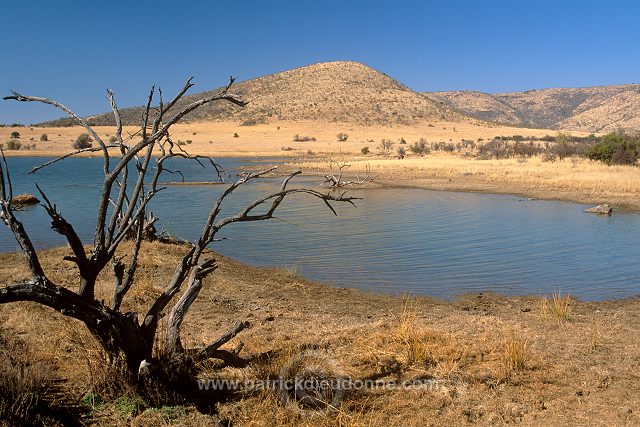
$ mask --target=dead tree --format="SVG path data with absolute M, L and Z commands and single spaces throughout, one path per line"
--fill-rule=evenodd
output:
M 155 219 L 149 213 L 150 203 L 162 189 L 158 184 L 165 162 L 172 158 L 184 158 L 212 164 L 220 176 L 219 166 L 210 158 L 188 154 L 172 141 L 170 134 L 171 127 L 192 111 L 212 102 L 229 102 L 238 106 L 246 105 L 239 97 L 229 92 L 235 79 L 231 78 L 229 84 L 218 93 L 196 101 L 178 110 L 176 105 L 193 85 L 190 79 L 170 102 L 164 103 L 161 92 L 151 88 L 143 111 L 141 128 L 134 134 L 124 137 L 120 113 L 112 91 L 107 91 L 115 122 L 115 142 L 107 144 L 85 120 L 63 105 L 53 100 L 14 93 L 3 99 L 48 104 L 61 109 L 87 130 L 98 147 L 79 149 L 35 168 L 30 173 L 79 153 L 101 152 L 104 178 L 97 212 L 95 233 L 92 244 L 86 248 L 73 227 L 46 196 L 44 190 L 37 187 L 44 201 L 43 206 L 51 220 L 51 228 L 66 238 L 71 254 L 63 258 L 74 263 L 79 273 L 78 285 L 54 283 L 44 270 L 28 233 L 14 214 L 12 182 L 6 160 L 0 148 L 0 219 L 10 228 L 26 258 L 30 273 L 29 280 L 0 287 L 0 304 L 21 301 L 32 301 L 49 307 L 84 324 L 109 356 L 112 363 L 121 365 L 135 383 L 141 384 L 139 373 L 147 372 L 153 354 L 163 354 L 161 360 L 154 360 L 163 377 L 170 382 L 180 378 L 180 369 L 212 357 L 233 365 L 242 365 L 247 362 L 236 353 L 219 348 L 248 326 L 247 322 L 239 321 L 218 339 L 203 348 L 184 348 L 181 339 L 181 326 L 189 309 L 198 296 L 206 278 L 217 269 L 216 259 L 207 248 L 221 229 L 232 223 L 270 220 L 287 195 L 302 193 L 319 199 L 336 215 L 332 202 L 353 203 L 354 197 L 326 194 L 311 189 L 289 188 L 290 180 L 301 172 L 293 173 L 284 179 L 278 191 L 263 196 L 232 216 L 220 217 L 222 205 L 239 186 L 268 174 L 274 169 L 244 175 L 231 185 L 214 201 L 199 238 L 179 262 L 171 279 L 145 313 L 123 312 L 121 306 L 128 293 L 136 284 L 135 277 L 141 245 Z M 113 278 L 111 301 L 98 301 L 95 297 L 96 278 L 110 265 Z M 126 239 L 133 239 L 133 248 L 126 261 L 117 255 L 118 246 Z M 163 316 L 167 316 L 166 329 L 158 335 L 159 321 Z M 157 335 L 165 338 L 161 344 L 155 344 Z
M 366 167 L 366 174 L 362 179 L 358 175 L 355 180 L 351 180 L 347 181 L 343 180 L 343 170 L 351 166 L 345 162 L 340 163 L 330 158 L 329 168 L 330 170 L 328 174 L 322 174 L 325 180 L 324 183 L 328 184 L 330 187 L 335 188 L 352 185 L 363 185 L 373 180 L 370 175 L 370 168 L 368 163 Z M 338 171 L 334 172 L 334 164 L 337 170 Z

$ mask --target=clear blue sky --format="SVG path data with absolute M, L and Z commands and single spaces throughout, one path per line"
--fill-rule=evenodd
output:
M 158 83 L 167 94 L 177 90 L 188 76 L 195 75 L 196 92 L 223 85 L 230 73 L 243 80 L 312 63 L 335 60 L 358 60 L 394 77 L 415 90 L 426 91 L 469 89 L 498 92 L 550 87 L 573 87 L 637 82 L 640 69 L 640 4 L 635 1 L 516 1 L 347 1 L 320 0 L 316 1 L 135 1 L 0 0 L 0 95 L 5 95 L 12 89 L 28 94 L 56 98 L 83 115 L 107 111 L 105 88 L 113 88 L 121 106 L 142 105 L 150 83 Z M 53 108 L 2 101 L 0 105 L 0 123 L 32 123 L 61 116 Z

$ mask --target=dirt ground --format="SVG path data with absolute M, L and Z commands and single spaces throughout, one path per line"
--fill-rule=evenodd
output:
M 374 379 L 387 387 L 352 388 L 336 411 L 323 412 L 283 404 L 274 390 L 253 391 L 218 406 L 218 415 L 204 415 L 189 407 L 128 411 L 122 400 L 86 404 L 95 379 L 101 353 L 82 325 L 51 310 L 28 302 L 0 306 L 0 329 L 5 337 L 23 340 L 33 365 L 49 367 L 49 378 L 64 381 L 56 400 L 84 407 L 83 422 L 99 425 L 210 425 L 217 420 L 235 426 L 314 425 L 340 426 L 413 425 L 640 425 L 640 333 L 640 298 L 600 302 L 581 302 L 564 295 L 508 297 L 492 294 L 463 295 L 450 302 L 421 297 L 376 294 L 311 282 L 286 269 L 252 267 L 218 255 L 220 267 L 206 282 L 204 289 L 188 315 L 183 334 L 186 346 L 201 346 L 219 336 L 238 320 L 248 320 L 252 326 L 226 345 L 230 348 L 244 342 L 243 356 L 267 352 L 272 356 L 243 368 L 218 369 L 213 365 L 203 367 L 202 379 L 233 379 L 247 383 L 265 380 L 291 366 L 291 359 L 321 355 L 324 364 L 355 380 Z M 154 243 L 145 245 L 136 284 L 125 302 L 127 311 L 147 308 L 169 278 L 184 246 Z M 73 287 L 76 274 L 71 264 L 60 260 L 67 250 L 61 247 L 43 252 L 42 261 L 53 280 Z M 0 255 L 0 283 L 14 282 L 26 274 L 21 253 Z M 109 277 L 99 278 L 98 298 L 109 299 Z

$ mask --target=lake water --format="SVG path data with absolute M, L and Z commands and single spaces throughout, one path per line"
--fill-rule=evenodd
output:
M 560 291 L 588 301 L 640 295 L 640 214 L 618 214 L 608 217 L 583 213 L 584 205 L 550 201 L 533 201 L 512 196 L 441 192 L 414 188 L 352 189 L 353 196 L 362 197 L 356 207 L 338 205 L 337 218 L 320 201 L 297 195 L 284 202 L 276 220 L 228 226 L 219 236 L 227 238 L 211 246 L 219 252 L 247 263 L 295 268 L 306 277 L 342 286 L 397 293 L 407 292 L 446 298 L 467 292 L 494 291 L 506 294 L 543 294 Z M 40 158 L 8 158 L 16 194 L 24 192 L 35 194 L 37 181 L 86 242 L 91 242 L 95 220 L 96 203 L 102 177 L 100 159 L 69 159 L 29 176 L 25 173 L 34 165 L 47 160 Z M 155 198 L 153 211 L 161 220 L 159 228 L 191 240 L 195 240 L 215 198 L 225 187 L 220 186 L 194 185 L 190 186 L 170 186 Z M 37 247 L 44 248 L 64 244 L 63 239 L 49 229 L 48 217 L 41 207 L 34 207 L 18 214 Z M 276 188 L 277 180 L 261 180 L 244 186 L 230 201 L 224 213 L 234 213 L 251 200 Z M 212 169 L 203 169 L 191 162 L 179 162 L 173 166 L 180 168 L 188 181 L 213 181 L 216 175 Z M 0 230 L 0 251 L 13 251 L 19 248 L 4 225 Z M 235 171 L 244 160 L 226 159 L 221 162 L 235 176 Z M 318 187 L 318 179 L 303 177 L 293 183 L 299 186 Z M 167 175 L 165 181 L 176 180 L 175 176 Z M 266 159 L 265 167 L 277 161 Z

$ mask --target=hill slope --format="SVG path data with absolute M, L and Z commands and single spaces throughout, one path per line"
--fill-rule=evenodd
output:
M 640 85 L 629 84 L 625 85 L 604 86 L 583 88 L 565 88 L 534 90 L 523 92 L 492 94 L 469 91 L 437 92 L 423 93 L 426 97 L 435 101 L 441 101 L 446 105 L 467 114 L 486 120 L 490 120 L 515 125 L 595 132 L 613 131 L 619 128 L 628 129 L 637 129 L 640 125 Z
M 224 103 L 219 103 L 206 106 L 188 116 L 188 120 L 230 120 L 242 122 L 264 122 L 278 120 L 313 120 L 325 122 L 350 123 L 364 125 L 380 125 L 403 124 L 407 125 L 426 120 L 470 121 L 471 119 L 409 89 L 394 79 L 367 66 L 356 62 L 331 62 L 311 65 L 235 84 L 231 90 L 250 103 L 243 109 Z M 123 121 L 127 124 L 139 124 L 142 110 L 137 107 L 122 110 Z M 91 122 L 100 125 L 109 125 L 114 122 L 110 113 L 91 117 Z M 178 107 L 214 93 L 214 91 L 187 96 Z M 46 122 L 47 126 L 65 124 L 64 121 Z

